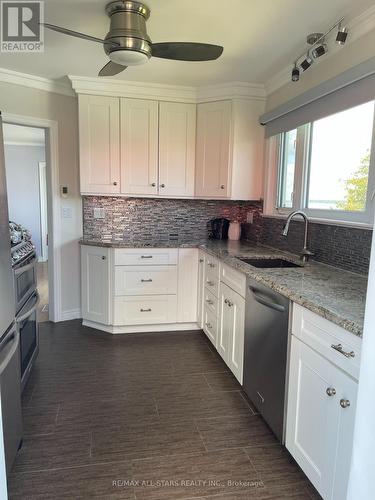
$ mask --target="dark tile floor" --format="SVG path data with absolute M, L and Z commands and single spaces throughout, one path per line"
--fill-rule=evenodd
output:
M 171 499 L 219 499 L 223 500 L 250 499 L 320 499 L 286 450 L 278 444 L 260 416 L 255 414 L 243 395 L 240 386 L 202 333 L 196 332 L 112 336 L 81 326 L 78 321 L 57 324 L 43 323 L 40 328 L 40 355 L 23 397 L 24 423 L 24 445 L 17 458 L 9 483 L 10 499 Z

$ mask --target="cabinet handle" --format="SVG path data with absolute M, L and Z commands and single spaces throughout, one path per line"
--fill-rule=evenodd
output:
M 207 280 L 207 284 L 210 286 L 214 286 L 214 282 L 212 281 Z
M 332 344 L 331 347 L 332 348 L 341 354 L 348 358 L 354 358 L 355 356 L 354 350 L 349 352 L 344 350 L 342 344 L 336 344 L 338 345 Z
M 117 186 L 118 183 L 116 181 L 112 183 L 114 184 L 112 185 Z
M 106 256 L 102 256 L 102 260 L 106 260 Z
M 221 185 L 220 187 L 223 191 L 225 189 L 225 185 Z
M 209 265 L 208 263 L 209 267 L 214 268 L 216 267 L 214 263 L 209 263 Z
M 142 309 L 141 307 L 140 312 L 150 312 L 153 310 L 151 308 L 147 309 Z
M 141 259 L 150 259 L 154 257 L 151 255 L 143 255 L 142 254 Z
M 233 302 L 232 302 L 228 300 L 228 306 L 231 307 L 233 306 Z
M 150 184 L 152 185 L 150 186 L 155 187 L 156 185 L 156 183 L 154 182 Z
M 226 304 L 228 304 L 228 299 L 225 299 L 224 302 Z
M 346 399 L 340 399 L 340 406 L 345 409 L 346 408 L 350 406 L 350 401 Z
M 212 328 L 212 325 L 210 323 L 206 323 L 206 327 L 210 329 Z
M 165 184 L 163 183 L 161 184 L 160 185 L 161 188 L 165 188 Z
M 202 263 L 204 262 L 204 259 L 199 259 L 199 262 Z
M 212 300 L 208 299 L 206 301 L 209 305 L 213 305 L 214 302 Z
M 145 283 L 147 282 L 151 282 L 154 280 L 150 279 L 141 279 L 141 282 Z
M 335 388 L 328 387 L 326 390 L 326 394 L 331 397 L 332 396 L 336 395 L 336 391 Z

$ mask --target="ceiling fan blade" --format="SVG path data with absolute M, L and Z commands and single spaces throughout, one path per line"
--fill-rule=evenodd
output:
M 156 43 L 152 44 L 152 56 L 167 59 L 187 61 L 208 61 L 217 59 L 223 53 L 223 48 L 224 47 L 210 44 L 189 42 L 164 42 L 160 43 Z
M 111 61 L 109 61 L 100 71 L 98 75 L 99 76 L 113 76 L 121 72 L 127 68 L 127 66 L 120 65 Z
M 60 33 L 79 38 L 104 44 L 109 44 L 118 46 L 120 44 L 116 42 L 111 42 L 89 35 L 78 32 L 62 27 L 47 23 L 41 23 L 41 25 L 49 29 Z

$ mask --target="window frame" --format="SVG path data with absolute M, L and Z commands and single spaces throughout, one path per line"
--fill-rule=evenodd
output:
M 308 194 L 311 151 L 311 144 L 313 128 L 313 122 L 297 127 L 296 148 L 296 160 L 294 178 L 293 199 L 291 208 L 281 207 L 279 202 L 282 198 L 280 179 L 282 174 L 281 169 L 283 154 L 283 144 L 286 131 L 268 139 L 266 155 L 267 166 L 264 211 L 265 216 L 286 217 L 295 210 L 303 210 L 310 219 L 323 222 L 350 225 L 372 227 L 374 220 L 375 174 L 375 100 L 374 102 L 374 113 L 368 182 L 365 210 L 361 212 L 357 211 L 331 210 L 308 208 Z M 273 187 L 269 184 L 275 183 Z

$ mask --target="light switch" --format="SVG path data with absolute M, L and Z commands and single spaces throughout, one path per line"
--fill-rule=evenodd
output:
M 62 218 L 72 218 L 72 209 L 71 207 L 63 206 L 61 209 L 61 214 Z
M 104 219 L 105 217 L 105 212 L 104 208 L 94 208 L 93 211 L 93 215 L 95 219 Z

